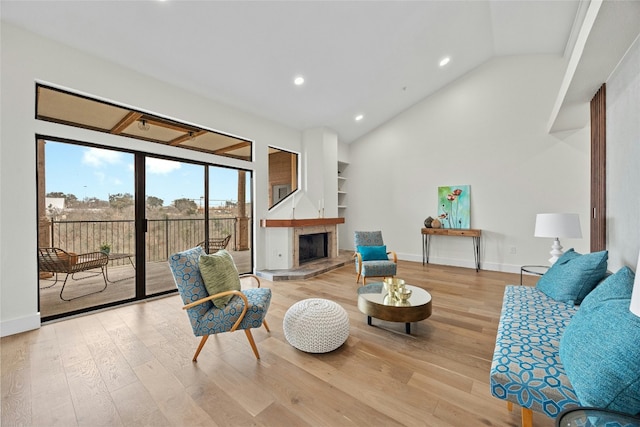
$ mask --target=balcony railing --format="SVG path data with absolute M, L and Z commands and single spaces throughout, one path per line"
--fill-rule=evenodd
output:
M 89 221 L 85 220 L 69 221 L 62 221 L 52 220 L 51 225 L 51 246 L 61 248 L 69 252 L 82 253 L 97 251 L 103 243 L 111 244 L 111 253 L 135 253 L 135 224 L 133 220 L 111 220 Z M 196 246 L 205 239 L 205 219 L 168 219 L 148 220 L 145 245 L 147 262 L 166 261 L 171 254 Z M 209 238 L 232 236 L 228 248 L 230 250 L 237 250 L 236 226 L 238 219 L 234 217 L 226 218 L 209 218 Z

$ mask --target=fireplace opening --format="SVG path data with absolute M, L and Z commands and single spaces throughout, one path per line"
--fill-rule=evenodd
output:
M 299 236 L 299 264 L 301 264 L 328 257 L 328 233 L 317 233 L 315 234 L 307 234 Z

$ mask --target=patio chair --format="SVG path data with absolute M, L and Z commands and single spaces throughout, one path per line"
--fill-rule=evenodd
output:
M 197 245 L 201 247 L 209 254 L 215 253 L 219 250 L 226 248 L 232 236 L 230 234 L 224 237 L 213 237 L 208 239 L 208 250 L 207 247 L 207 241 L 202 241 Z
M 260 356 L 250 329 L 263 326 L 269 331 L 265 318 L 271 299 L 271 290 L 266 288 L 260 288 L 260 279 L 253 275 L 238 275 L 235 269 L 235 279 L 249 277 L 257 283 L 257 288 L 252 288 L 219 292 L 209 295 L 200 271 L 200 257 L 206 254 L 202 247 L 198 246 L 189 250 L 171 255 L 169 261 L 170 268 L 184 305 L 182 308 L 187 311 L 193 332 L 196 337 L 202 337 L 192 361 L 197 363 L 197 358 L 210 335 L 243 329 L 257 360 Z M 232 296 L 222 308 L 218 308 L 212 300 Z
M 397 267 L 397 254 L 393 251 L 387 251 L 382 236 L 381 231 L 354 231 L 354 242 L 356 251 L 353 256 L 355 258 L 355 264 L 357 275 L 356 283 L 359 283 L 360 277 L 363 277 L 363 284 L 366 285 L 366 281 L 368 277 L 392 277 L 396 275 Z M 393 259 L 388 259 L 390 254 Z
M 101 252 L 94 252 L 82 254 L 77 254 L 65 251 L 63 249 L 52 247 L 42 247 L 38 249 L 39 271 L 54 273 L 55 277 L 54 283 L 46 288 L 54 286 L 58 281 L 58 273 L 65 273 L 65 278 L 60 293 L 60 298 L 65 301 L 69 301 L 104 291 L 107 286 L 107 282 L 105 272 L 105 268 L 109 260 L 108 255 Z M 66 298 L 62 295 L 69 277 L 75 273 L 96 269 L 100 268 L 104 283 L 104 287 L 100 290 L 88 293 L 72 298 Z

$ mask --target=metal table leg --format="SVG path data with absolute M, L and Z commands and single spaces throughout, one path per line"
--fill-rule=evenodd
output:
M 476 272 L 478 272 L 480 268 L 480 237 L 475 237 L 474 235 L 473 239 L 474 251 L 474 257 L 476 268 Z

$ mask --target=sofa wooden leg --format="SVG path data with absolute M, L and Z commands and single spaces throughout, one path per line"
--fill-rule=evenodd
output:
M 507 408 L 509 412 L 512 412 L 513 410 L 513 403 L 508 401 L 507 404 Z
M 522 427 L 533 427 L 533 414 L 531 409 L 525 408 L 523 407 L 521 411 L 522 421 Z

